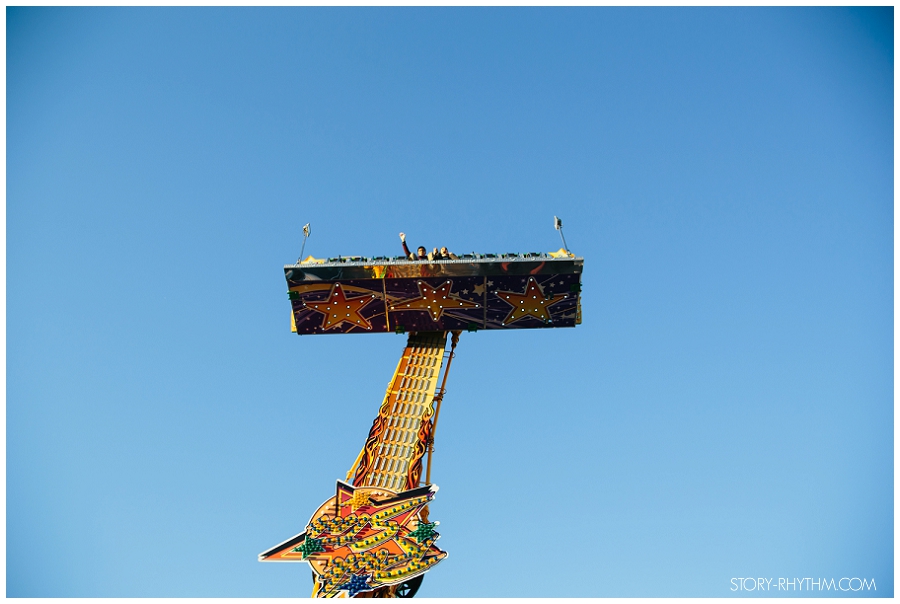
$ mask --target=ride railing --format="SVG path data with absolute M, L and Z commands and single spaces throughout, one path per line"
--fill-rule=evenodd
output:
M 324 259 L 310 258 L 298 260 L 297 264 L 285 266 L 298 266 L 306 264 L 358 264 L 367 265 L 371 264 L 418 263 L 464 263 L 483 260 L 501 260 L 505 261 L 528 260 L 550 260 L 564 258 L 572 259 L 573 255 L 566 256 L 555 252 L 526 252 L 522 253 L 516 252 L 495 254 L 491 253 L 473 253 L 456 254 L 456 258 L 438 258 L 418 260 L 413 260 L 403 256 L 340 256 Z

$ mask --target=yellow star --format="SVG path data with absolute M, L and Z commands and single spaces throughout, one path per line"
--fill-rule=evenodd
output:
M 326 302 L 305 302 L 304 306 L 325 315 L 322 326 L 323 331 L 347 322 L 371 331 L 371 324 L 359 312 L 371 301 L 376 298 L 375 294 L 365 295 L 350 299 L 346 298 L 340 283 L 335 283 Z
M 355 511 L 361 507 L 370 504 L 369 493 L 359 490 L 361 491 L 355 491 L 351 497 L 345 502 L 341 502 L 341 507 L 348 505 L 350 506 L 352 511 Z
M 419 297 L 399 302 L 391 306 L 391 310 L 397 311 L 414 310 L 427 310 L 435 322 L 439 321 L 444 311 L 468 308 L 480 308 L 479 304 L 468 301 L 451 294 L 452 282 L 448 280 L 441 286 L 434 288 L 421 281 L 416 282 L 420 293 Z
M 566 299 L 568 295 L 556 298 L 552 294 L 548 297 L 545 296 L 540 286 L 533 277 L 529 277 L 524 294 L 514 292 L 500 291 L 494 292 L 503 300 L 514 307 L 504 320 L 502 325 L 508 325 L 525 317 L 530 316 L 541 320 L 546 323 L 552 322 L 547 307 Z

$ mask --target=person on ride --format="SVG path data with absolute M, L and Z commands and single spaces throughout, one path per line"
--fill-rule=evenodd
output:
M 446 260 L 447 259 L 459 259 L 455 254 L 449 252 L 446 247 L 441 247 L 439 254 L 439 256 L 435 253 L 435 257 Z
M 399 234 L 406 257 L 411 260 L 430 260 L 433 258 L 427 254 L 425 246 L 419 246 L 415 255 L 411 253 L 407 245 L 405 233 L 401 232 Z

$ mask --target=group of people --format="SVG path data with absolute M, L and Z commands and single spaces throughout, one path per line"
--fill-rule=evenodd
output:
M 436 246 L 429 254 L 424 246 L 418 246 L 415 254 L 411 253 L 407 245 L 405 233 L 399 233 L 402 244 L 404 253 L 407 258 L 411 260 L 428 260 L 430 261 L 439 260 L 458 259 L 456 255 L 448 251 L 447 247 L 441 247 L 439 250 Z

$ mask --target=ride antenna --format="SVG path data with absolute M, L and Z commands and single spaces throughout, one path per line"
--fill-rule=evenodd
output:
M 306 223 L 302 228 L 303 233 L 304 237 L 300 256 L 298 259 L 298 264 L 302 263 L 304 250 L 305 250 L 305 245 L 308 238 L 310 234 L 310 223 Z
M 563 224 L 560 218 L 554 215 L 554 225 L 555 229 L 559 231 L 562 241 L 564 250 L 568 253 L 568 249 L 562 230 Z

